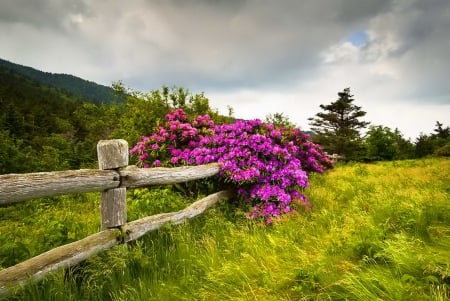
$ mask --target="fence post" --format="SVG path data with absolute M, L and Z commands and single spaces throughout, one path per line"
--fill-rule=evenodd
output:
M 126 187 L 122 188 L 117 188 L 106 190 L 101 193 L 101 221 L 103 229 L 118 227 L 125 224 L 127 219 L 126 204 Z M 105 170 L 106 169 L 117 169 L 128 165 L 129 158 L 128 143 L 122 139 L 116 139 L 114 140 L 100 140 L 97 145 L 97 152 L 99 165 L 99 169 Z

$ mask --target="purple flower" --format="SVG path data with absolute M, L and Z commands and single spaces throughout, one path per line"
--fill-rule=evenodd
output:
M 251 211 L 247 214 L 251 218 L 263 218 L 270 223 L 273 218 L 292 211 L 292 203 L 300 204 L 310 209 L 310 204 L 304 195 L 297 190 L 308 187 L 308 174 L 312 172 L 322 172 L 326 169 L 331 167 L 332 163 L 323 152 L 321 147 L 308 140 L 310 136 L 303 134 L 299 129 L 287 129 L 264 123 L 260 120 L 238 120 L 232 124 L 220 124 L 216 125 L 209 115 L 198 116 L 189 122 L 184 110 L 178 109 L 166 115 L 167 122 L 163 125 L 156 128 L 155 132 L 149 136 L 142 136 L 140 141 L 130 150 L 131 154 L 138 155 L 139 161 L 144 167 L 166 165 L 193 164 L 203 164 L 213 162 L 221 162 L 221 169 L 219 173 L 226 183 L 231 183 L 237 187 L 237 197 L 246 205 L 251 206 Z

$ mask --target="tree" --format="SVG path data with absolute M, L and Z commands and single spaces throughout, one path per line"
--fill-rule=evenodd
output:
M 365 137 L 366 157 L 370 160 L 392 160 L 412 158 L 413 156 L 413 146 L 411 142 L 404 139 L 400 132 L 396 128 L 393 132 L 390 128 L 382 126 L 371 126 Z
M 434 130 L 435 134 L 432 135 L 433 137 L 445 140 L 446 139 L 450 137 L 450 127 L 448 126 L 444 128 L 442 123 L 441 123 L 438 121 L 436 121 L 436 127 Z
M 9 105 L 5 111 L 6 113 L 4 120 L 0 125 L 2 129 L 9 131 L 10 135 L 14 137 L 21 137 L 24 133 L 24 119 L 23 117 L 12 104 L 9 104 Z
M 433 153 L 435 148 L 434 145 L 433 137 L 432 136 L 421 133 L 416 139 L 415 146 L 415 157 L 418 158 L 424 157 L 432 154 Z
M 295 124 L 291 122 L 288 116 L 286 116 L 282 113 L 276 113 L 272 114 L 266 115 L 265 122 L 274 124 L 276 126 L 280 126 L 286 128 L 295 128 Z
M 313 138 L 314 141 L 322 145 L 323 149 L 329 153 L 336 153 L 344 156 L 348 159 L 357 159 L 362 150 L 362 141 L 360 135 L 360 129 L 364 128 L 369 125 L 369 122 L 361 121 L 358 119 L 366 115 L 366 112 L 362 111 L 360 107 L 353 104 L 353 95 L 350 94 L 350 88 L 347 88 L 338 93 L 339 99 L 328 105 L 321 104 L 320 107 L 323 111 L 316 114 L 315 118 L 309 118 L 311 128 L 316 134 Z
M 444 127 L 444 125 L 438 121 L 437 121 L 435 126 L 434 133 L 428 135 L 421 133 L 416 140 L 415 145 L 415 156 L 418 158 L 430 155 L 445 156 L 449 156 L 450 144 L 450 127 L 448 126 Z
M 414 144 L 410 141 L 410 139 L 406 140 L 403 136 L 403 134 L 396 128 L 394 132 L 400 152 L 399 153 L 397 159 L 403 160 L 404 159 L 410 159 L 414 158 L 415 154 Z
M 70 161 L 71 168 L 78 168 L 88 166 L 97 160 L 97 151 L 96 146 L 98 141 L 102 139 L 110 139 L 113 131 L 118 127 L 117 122 L 121 115 L 121 109 L 124 104 L 104 104 L 84 103 L 75 110 L 72 115 L 72 122 L 74 126 L 75 134 L 74 132 L 73 155 Z
M 171 88 L 164 86 L 158 90 L 153 90 L 147 93 L 136 91 L 126 90 L 119 81 L 115 86 L 119 93 L 126 93 L 127 97 L 123 105 L 123 109 L 122 113 L 118 118 L 118 126 L 113 132 L 111 136 L 125 139 L 132 145 L 136 144 L 142 135 L 147 135 L 158 125 L 164 122 L 165 115 L 174 109 L 178 108 L 183 110 L 189 117 L 208 114 L 214 121 L 220 123 L 229 121 L 235 119 L 231 117 L 220 116 L 218 112 L 210 107 L 209 100 L 203 93 L 192 94 L 189 90 L 184 88 L 175 86 Z
M 434 149 L 433 155 L 438 156 L 450 156 L 450 127 L 448 126 L 444 127 L 443 124 L 438 121 L 436 121 L 436 129 L 434 129 L 435 134 L 430 135 L 433 137 L 435 143 L 434 144 L 435 148 Z

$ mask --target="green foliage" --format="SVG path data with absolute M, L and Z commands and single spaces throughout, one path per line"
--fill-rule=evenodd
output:
M 351 160 L 359 157 L 362 149 L 362 143 L 359 130 L 367 126 L 370 122 L 360 121 L 359 119 L 367 114 L 360 107 L 353 104 L 353 95 L 350 94 L 350 88 L 347 88 L 338 93 L 339 99 L 328 105 L 319 105 L 323 111 L 316 114 L 315 118 L 309 118 L 310 122 L 311 128 L 316 134 L 313 138 L 314 141 L 322 145 L 325 151 L 331 154 L 337 154 L 345 156 L 345 158 Z
M 426 135 L 422 133 L 416 138 L 415 145 L 415 157 L 417 158 L 421 158 L 432 154 L 434 150 L 434 140 L 432 136 Z
M 189 117 L 208 114 L 215 122 L 220 123 L 227 122 L 234 119 L 231 117 L 220 116 L 217 111 L 211 108 L 208 100 L 203 93 L 191 94 L 190 90 L 180 87 L 171 87 L 164 86 L 159 90 L 153 90 L 147 93 L 136 91 L 130 91 L 123 87 L 120 83 L 116 83 L 115 88 L 119 91 L 127 91 L 128 96 L 125 103 L 122 113 L 118 121 L 118 126 L 113 132 L 111 136 L 124 139 L 128 141 L 129 145 L 134 145 L 140 140 L 141 136 L 149 135 L 155 127 L 163 123 L 166 115 L 174 109 L 179 108 L 183 109 Z
M 111 138 L 113 131 L 115 131 L 117 127 L 117 120 L 121 117 L 123 104 L 111 105 L 104 104 L 98 105 L 91 103 L 83 103 L 74 110 L 71 120 L 75 129 L 72 145 L 73 150 L 73 154 L 69 157 L 71 162 L 71 166 L 88 166 L 94 162 L 95 162 L 97 154 L 96 150 L 96 146 L 99 140 Z
M 18 292 L 9 300 L 339 300 L 448 300 L 450 296 L 450 236 L 449 177 L 450 159 L 410 160 L 369 164 L 352 163 L 338 167 L 324 175 L 312 175 L 311 186 L 306 192 L 313 205 L 312 211 L 290 214 L 269 227 L 246 218 L 244 213 L 236 210 L 230 203 L 223 202 L 195 219 L 177 226 L 171 225 L 150 233 L 134 244 L 118 246 L 68 270 L 51 275 L 39 284 L 33 283 Z M 27 216 L 37 221 L 44 212 L 40 207 L 45 207 L 49 212 L 42 222 L 23 231 L 22 235 L 28 231 L 30 238 L 10 239 L 17 224 L 11 225 L 11 232 L 1 228 L 0 242 L 1 258 L 9 255 L 2 249 L 13 248 L 22 258 L 35 249 L 34 244 L 39 245 L 43 234 L 38 228 L 47 229 L 48 217 L 53 214 L 55 221 L 46 240 L 57 242 L 65 239 L 64 228 L 73 229 L 73 220 L 59 218 L 70 211 L 86 215 L 83 224 L 85 228 L 95 229 L 99 222 L 89 218 L 98 204 L 90 205 L 92 200 L 81 201 L 79 206 L 72 205 L 80 201 L 51 203 L 46 199 L 30 205 L 23 205 L 23 210 L 12 210 L 9 206 L 1 213 L 5 218 L 3 226 Z M 156 188 L 130 191 L 128 195 L 129 216 L 136 218 L 144 214 L 176 210 L 192 200 L 183 201 L 183 195 L 165 189 Z M 53 205 L 70 207 L 52 213 Z M 22 247 L 17 241 L 30 242 Z
M 8 173 L 16 171 L 24 171 L 28 170 L 28 163 L 32 159 L 28 156 L 32 151 L 31 147 L 26 145 L 23 141 L 24 140 L 16 139 L 10 136 L 9 131 L 0 131 L 0 174 Z
M 448 125 L 447 127 L 443 127 L 443 124 L 438 121 L 436 121 L 436 127 L 434 130 L 435 134 L 433 136 L 436 138 L 444 140 L 444 141 L 450 137 L 450 128 Z
M 143 217 L 161 213 L 178 211 L 188 206 L 192 200 L 185 200 L 188 198 L 182 196 L 179 192 L 174 192 L 169 185 L 163 187 L 159 187 L 140 189 L 135 189 L 129 192 L 127 197 L 128 203 L 127 207 L 130 213 L 128 215 L 128 220 L 132 221 Z
M 387 127 L 379 126 L 371 126 L 365 137 L 366 157 L 370 160 L 391 160 L 412 158 L 414 148 L 411 142 L 405 140 L 397 129 L 394 131 Z
M 12 265 L 61 245 L 81 239 L 90 234 L 97 233 L 100 229 L 99 198 L 98 194 L 92 193 L 90 194 L 69 195 L 50 198 L 43 198 L 29 201 L 10 206 L 0 207 L 0 214 L 2 218 L 0 221 L 0 240 L 1 244 L 0 251 L 0 267 L 5 268 Z
M 230 120 L 233 118 L 221 116 L 209 106 L 209 101 L 202 93 L 193 95 L 187 89 L 174 87 L 170 88 L 166 87 L 146 93 L 126 89 L 121 82 L 113 83 L 115 97 L 124 102 L 96 103 L 90 102 L 80 94 L 72 94 L 39 81 L 40 72 L 27 67 L 12 67 L 0 60 L 0 149 L 0 173 L 29 172 L 84 168 L 94 166 L 96 161 L 96 146 L 99 139 L 124 138 L 132 145 L 138 141 L 141 135 L 154 128 L 170 110 L 176 107 L 184 107 L 189 114 L 208 114 L 218 123 Z
M 295 124 L 290 121 L 288 116 L 286 116 L 282 113 L 273 113 L 275 114 L 270 114 L 266 116 L 265 121 L 267 123 L 271 123 L 276 126 L 281 126 L 285 128 L 296 128 Z
M 441 147 L 436 150 L 435 149 L 434 155 L 440 157 L 450 157 L 450 143 Z
M 0 173 L 25 172 L 66 169 L 72 166 L 70 159 L 72 155 L 72 145 L 76 137 L 75 133 L 76 129 L 72 121 L 72 113 L 81 102 L 76 98 L 60 93 L 55 89 L 47 86 L 43 86 L 9 70 L 0 68 L 0 129 L 2 138 L 0 142 L 0 154 L 1 158 Z
M 173 300 L 193 299 L 326 300 L 446 300 L 450 298 L 450 268 L 449 161 L 445 158 L 410 161 L 377 163 L 372 165 L 350 164 L 340 167 L 324 176 L 312 176 L 311 188 L 305 190 L 313 204 L 312 211 L 293 214 L 268 227 L 246 219 L 244 214 L 230 204 L 223 203 L 190 222 L 177 226 L 171 225 L 149 234 L 136 243 L 115 248 L 70 269 L 53 274 L 40 283 L 32 283 L 9 299 L 14 300 Z M 132 146 L 146 130 L 152 130 L 171 108 L 182 108 L 191 115 L 208 114 L 218 123 L 232 121 L 232 109 L 228 117 L 219 116 L 203 93 L 192 95 L 187 89 L 166 87 L 146 93 L 128 91 L 120 82 L 114 84 L 116 99 L 126 99 L 124 103 L 100 104 L 85 102 L 81 96 L 31 79 L 25 74 L 0 66 L 0 173 L 41 171 L 86 167 L 96 163 L 95 147 L 98 139 L 125 138 Z M 99 231 L 99 194 L 84 194 L 40 199 L 11 206 L 0 207 L 0 270 L 60 245 L 68 243 Z M 179 210 L 193 201 L 189 196 L 189 184 L 162 188 L 142 189 L 128 192 L 128 218 L 132 220 L 148 215 Z M 438 122 L 434 133 L 420 136 L 416 142 L 415 153 L 417 157 L 448 154 L 449 128 Z M 336 103 L 320 107 L 329 113 L 341 110 L 343 115 L 356 122 L 364 115 L 360 107 L 354 106 L 349 90 L 345 89 Z M 323 135 L 328 143 L 347 146 L 348 140 L 359 143 L 358 131 L 335 131 L 340 135 Z M 400 134 L 394 131 L 398 148 L 411 150 L 410 143 L 399 138 Z M 383 127 L 380 141 L 393 132 Z M 351 144 L 352 156 L 356 154 L 360 145 Z M 283 116 L 274 116 L 278 121 L 284 122 Z
M 415 157 L 420 158 L 431 155 L 442 156 L 448 156 L 448 145 L 450 145 L 450 126 L 444 127 L 443 124 L 438 121 L 436 123 L 436 127 L 434 130 L 434 134 L 427 135 L 422 133 L 419 136 L 416 140 L 415 147 Z

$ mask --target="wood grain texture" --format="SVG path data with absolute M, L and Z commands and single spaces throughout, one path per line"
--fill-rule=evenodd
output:
M 130 166 L 119 170 L 122 181 L 121 187 L 135 188 L 153 185 L 160 185 L 178 183 L 210 177 L 219 173 L 220 167 L 220 163 L 212 163 L 198 166 L 187 166 L 168 168 L 138 168 L 135 166 Z
M 126 188 L 116 188 L 105 191 L 101 193 L 101 217 L 102 229 L 114 228 L 125 224 L 127 219 L 126 196 Z
M 65 194 L 101 191 L 119 187 L 120 183 L 120 177 L 118 172 L 111 170 L 95 170 L 86 169 L 82 170 L 74 170 L 50 172 L 45 172 L 21 174 L 12 174 L 0 175 L 0 205 L 5 205 L 35 198 Z
M 99 166 L 99 169 L 115 169 L 120 167 L 124 167 L 128 165 L 129 160 L 128 141 L 121 139 L 115 139 L 113 140 L 100 140 L 97 145 L 97 154 Z
M 218 174 L 221 164 L 214 163 L 196 166 L 188 166 L 169 168 L 138 168 L 135 166 L 128 166 L 117 170 L 99 170 L 91 169 L 75 170 L 21 174 L 12 174 L 0 175 L 0 205 L 10 204 L 35 198 L 59 195 L 73 193 L 98 192 L 110 189 L 121 187 L 135 188 L 156 185 L 179 183 L 209 177 Z

